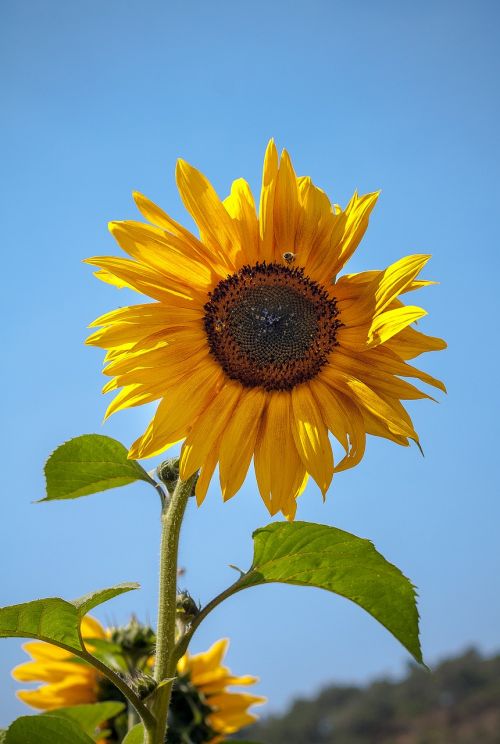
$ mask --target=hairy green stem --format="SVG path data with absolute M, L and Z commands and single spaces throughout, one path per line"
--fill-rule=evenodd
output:
M 160 567 L 156 654 L 154 678 L 159 685 L 154 696 L 153 708 L 156 719 L 154 725 L 145 725 L 146 731 L 145 744 L 164 744 L 167 727 L 167 719 L 173 682 L 176 670 L 176 661 L 174 657 L 176 617 L 177 575 L 178 547 L 181 526 L 188 499 L 192 493 L 197 474 L 183 482 L 180 478 L 172 495 L 162 514 L 162 527 L 160 547 Z

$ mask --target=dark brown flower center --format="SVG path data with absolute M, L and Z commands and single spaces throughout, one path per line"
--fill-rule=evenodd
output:
M 236 273 L 221 281 L 209 295 L 210 299 L 206 305 L 204 323 L 211 351 L 228 376 L 249 387 L 260 386 L 268 390 L 286 390 L 315 376 L 327 360 L 328 354 L 336 344 L 336 332 L 340 325 L 335 299 L 331 298 L 323 287 L 306 276 L 302 268 L 294 268 L 275 263 L 258 263 L 253 266 L 244 266 Z

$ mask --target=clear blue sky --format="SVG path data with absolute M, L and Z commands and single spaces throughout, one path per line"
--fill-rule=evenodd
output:
M 383 189 L 370 228 L 350 270 L 380 268 L 410 252 L 433 253 L 426 276 L 442 283 L 420 294 L 429 314 L 421 328 L 449 339 L 449 351 L 422 360 L 424 368 L 446 381 L 450 394 L 437 405 L 424 401 L 410 407 L 427 456 L 372 438 L 361 466 L 337 478 L 324 505 L 313 486 L 300 501 L 299 518 L 331 524 L 372 539 L 385 556 L 402 568 L 419 587 L 423 648 L 429 664 L 472 643 L 487 652 L 500 648 L 498 426 L 498 393 L 499 5 L 495 0 L 416 3 L 320 0 L 263 2 L 118 0 L 74 2 L 36 0 L 2 4 L 2 245 L 2 518 L 0 526 L 1 605 L 52 595 L 70 597 L 124 580 L 139 580 L 143 588 L 100 609 L 101 620 L 124 621 L 132 610 L 144 619 L 154 620 L 159 508 L 153 491 L 141 484 L 72 502 L 32 505 L 43 493 L 42 465 L 49 452 L 62 441 L 85 432 L 103 432 L 129 443 L 142 431 L 152 410 L 125 411 L 101 427 L 106 401 L 100 393 L 102 354 L 83 345 L 88 321 L 128 299 L 94 279 L 82 257 L 116 251 L 105 225 L 109 219 L 136 218 L 130 192 L 138 188 L 189 225 L 174 185 L 174 162 L 180 155 L 202 169 L 225 195 L 233 178 L 243 176 L 258 188 L 263 150 L 270 135 L 290 150 L 298 173 L 309 175 L 336 200 L 344 204 L 354 190 Z M 364 681 L 377 675 L 401 673 L 409 657 L 400 645 L 358 607 L 320 591 L 274 586 L 243 592 L 212 615 L 194 639 L 198 651 L 225 634 L 232 638 L 229 662 L 237 673 L 258 673 L 271 710 L 279 710 L 295 695 L 312 693 L 330 679 Z M 247 567 L 251 553 L 250 532 L 269 521 L 251 478 L 231 503 L 222 505 L 215 486 L 202 509 L 191 506 L 183 536 L 182 559 L 190 592 L 203 603 L 234 578 L 228 562 Z M 24 658 L 18 640 L 0 642 L 0 726 L 25 709 L 15 699 L 9 669 Z

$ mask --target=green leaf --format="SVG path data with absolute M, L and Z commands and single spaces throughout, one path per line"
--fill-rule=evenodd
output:
M 5 744 L 94 744 L 93 740 L 75 722 L 68 719 L 51 715 L 41 716 L 24 716 L 13 722 L 7 731 Z
M 50 711 L 50 713 L 43 714 L 44 716 L 51 715 L 61 718 L 69 719 L 74 722 L 86 733 L 92 737 L 99 725 L 121 713 L 126 708 L 125 703 L 110 701 L 91 704 L 85 704 L 61 708 Z
M 89 434 L 74 438 L 58 447 L 50 456 L 45 465 L 46 489 L 46 497 L 40 501 L 76 498 L 142 480 L 156 487 L 157 485 L 140 464 L 127 458 L 127 448 L 117 440 L 98 434 Z
M 0 744 L 5 744 L 6 740 L 7 730 L 3 729 L 1 730 L 0 731 Z
M 394 635 L 419 663 L 423 663 L 419 639 L 418 618 L 415 588 L 399 569 L 390 563 L 378 552 L 370 541 L 332 527 L 304 522 L 283 523 L 278 521 L 254 532 L 254 556 L 252 565 L 248 572 L 233 585 L 235 592 L 251 586 L 273 582 L 319 587 L 335 593 L 353 601 L 368 612 Z
M 81 618 L 92 608 L 111 598 L 139 587 L 137 583 L 127 583 L 92 593 L 72 602 L 57 598 L 50 598 L 37 600 L 0 609 L 0 637 L 36 638 L 56 645 L 76 653 L 85 651 L 80 638 L 79 630 Z
M 143 744 L 144 738 L 144 728 L 142 724 L 136 724 L 128 733 L 123 740 L 122 744 Z

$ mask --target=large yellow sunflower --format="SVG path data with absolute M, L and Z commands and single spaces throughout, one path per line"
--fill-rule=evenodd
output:
M 199 705 L 201 722 L 195 717 L 191 725 L 198 728 L 198 741 L 206 741 L 215 744 L 224 740 L 224 736 L 235 732 L 255 721 L 256 717 L 248 712 L 251 706 L 264 703 L 267 698 L 240 692 L 232 692 L 227 689 L 233 686 L 246 686 L 254 684 L 259 679 L 249 675 L 237 677 L 222 662 L 229 644 L 228 639 L 222 639 L 213 644 L 208 651 L 194 655 L 186 654 L 180 660 L 177 667 L 177 683 L 172 702 L 172 735 L 175 741 L 179 722 L 187 726 L 185 711 Z M 36 709 L 46 711 L 63 707 L 108 700 L 115 700 L 121 695 L 93 667 L 82 663 L 68 652 L 45 642 L 36 641 L 23 644 L 24 650 L 31 656 L 32 661 L 21 664 L 12 671 L 12 677 L 21 682 L 43 682 L 37 689 L 18 691 L 17 695 L 25 703 Z M 103 628 L 95 618 L 86 615 L 82 623 L 82 635 L 90 652 L 92 639 L 111 638 L 111 630 Z M 151 669 L 155 658 L 146 656 L 140 666 Z
M 404 445 L 419 439 L 401 400 L 430 397 L 402 378 L 415 378 L 444 390 L 442 383 L 406 362 L 424 352 L 446 348 L 443 341 L 417 331 L 412 325 L 426 314 L 420 307 L 403 304 L 398 296 L 431 283 L 416 278 L 430 256 L 413 254 L 382 270 L 337 276 L 362 239 L 378 194 L 354 195 L 344 210 L 331 204 L 326 194 L 306 177 L 297 177 L 286 150 L 279 159 L 273 140 L 266 150 L 258 216 L 249 186 L 242 178 L 233 182 L 229 197 L 221 201 L 206 177 L 184 161 L 178 161 L 176 177 L 181 198 L 201 231 L 198 239 L 140 193 L 133 194 L 140 212 L 151 224 L 132 221 L 110 222 L 110 231 L 130 258 L 94 257 L 87 262 L 99 267 L 98 278 L 117 286 L 131 288 L 152 298 L 152 302 L 124 307 L 101 316 L 91 325 L 100 327 L 87 342 L 107 349 L 105 373 L 112 377 L 103 391 L 119 390 L 106 414 L 147 402 L 160 401 L 155 415 L 144 433 L 130 448 L 131 459 L 156 455 L 183 439 L 179 472 L 184 480 L 200 469 L 196 492 L 198 503 L 202 502 L 217 463 L 224 500 L 231 498 L 241 486 L 253 457 L 259 491 L 271 514 L 279 512 L 293 519 L 297 501 L 310 473 L 325 496 L 334 472 L 355 466 L 363 456 L 367 432 Z M 329 431 L 346 451 L 342 460 L 335 465 Z

